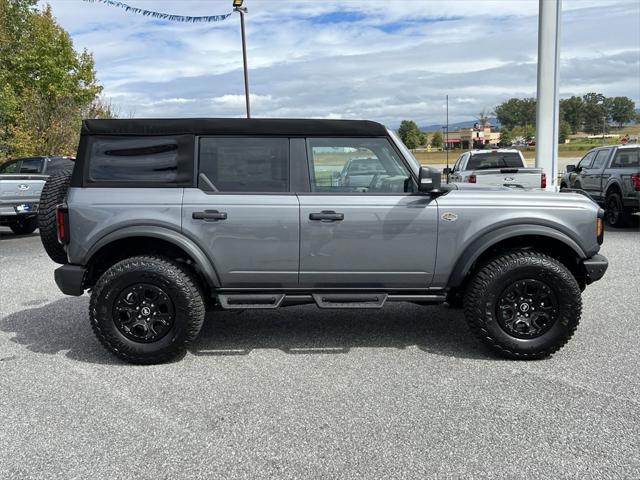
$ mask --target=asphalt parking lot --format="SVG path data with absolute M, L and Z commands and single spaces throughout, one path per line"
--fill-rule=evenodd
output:
M 585 290 L 583 320 L 573 340 L 550 360 L 519 362 L 495 359 L 469 335 L 460 312 L 449 308 L 397 304 L 380 311 L 320 311 L 311 306 L 272 311 L 210 314 L 197 343 L 181 361 L 159 366 L 131 366 L 114 359 L 96 342 L 87 319 L 88 297 L 63 297 L 53 282 L 54 265 L 42 250 L 38 236 L 17 237 L 0 227 L 0 478 L 339 478 L 640 478 L 640 233 L 637 229 L 607 231 L 602 252 L 610 258 L 610 268 L 604 280 Z

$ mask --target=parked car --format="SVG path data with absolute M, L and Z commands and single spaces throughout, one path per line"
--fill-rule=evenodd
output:
M 347 187 L 351 187 L 354 191 L 358 189 L 367 189 L 376 183 L 380 176 L 386 174 L 386 171 L 378 159 L 374 157 L 354 157 L 347 161 L 340 174 L 340 185 Z
M 0 225 L 9 226 L 15 234 L 31 234 L 37 229 L 37 214 L 41 192 L 45 182 L 49 175 L 66 169 L 71 170 L 74 162 L 68 157 L 56 157 L 40 156 L 11 160 L 0 165 Z
M 598 252 L 603 241 L 602 210 L 585 195 L 459 184 L 442 186 L 437 169 L 422 167 L 394 133 L 377 123 L 364 121 L 260 119 L 86 120 L 83 124 L 78 156 L 72 175 L 62 173 L 51 177 L 43 190 L 41 219 L 55 219 L 53 226 L 43 222 L 40 235 L 51 258 L 63 265 L 54 272 L 57 285 L 66 295 L 80 295 L 90 289 L 89 318 L 96 336 L 110 352 L 131 363 L 157 363 L 175 357 L 199 334 L 206 308 L 231 310 L 272 309 L 312 303 L 323 309 L 350 308 L 381 309 L 386 303 L 401 301 L 422 304 L 463 303 L 469 325 L 478 338 L 500 355 L 521 359 L 543 358 L 563 347 L 575 331 L 581 316 L 581 290 L 604 275 L 608 261 Z M 328 156 L 335 167 L 336 150 L 346 166 L 352 157 L 367 158 L 379 179 L 355 190 L 350 184 L 324 184 Z
M 474 150 L 461 154 L 453 167 L 449 169 L 445 168 L 443 173 L 449 176 L 449 183 L 473 183 L 485 185 L 497 185 L 523 189 L 546 188 L 546 176 L 542 169 L 536 168 L 529 168 L 521 152 L 515 149 L 494 149 L 490 150 Z
M 630 222 L 632 213 L 640 211 L 640 145 L 619 145 L 599 147 L 591 150 L 581 159 L 577 165 L 567 165 L 566 171 L 561 180 L 561 189 L 579 189 L 584 191 L 599 204 L 605 207 L 607 220 L 614 227 L 624 227 Z

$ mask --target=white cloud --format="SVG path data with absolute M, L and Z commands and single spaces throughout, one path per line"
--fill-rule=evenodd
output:
M 537 0 L 506 1 L 454 0 L 449 2 L 352 0 L 332 1 L 276 1 L 246 0 L 252 113 L 256 116 L 340 118 L 370 118 L 396 126 L 402 118 L 412 118 L 424 125 L 443 122 L 443 97 L 448 93 L 451 99 L 450 120 L 470 119 L 483 108 L 491 108 L 510 96 L 535 96 L 536 81 L 537 27 Z M 121 112 L 134 112 L 138 116 L 241 116 L 244 112 L 241 48 L 237 15 L 219 24 L 189 24 L 161 22 L 98 3 L 51 0 L 53 11 L 62 25 L 70 32 L 77 48 L 88 48 L 94 52 L 98 74 L 107 94 Z M 567 95 L 599 90 L 607 95 L 628 95 L 640 103 L 640 32 L 637 26 L 640 15 L 640 3 L 633 0 L 607 1 L 567 0 L 563 1 L 561 93 Z M 154 1 L 127 0 L 132 6 L 188 15 L 206 15 L 228 12 L 230 1 Z

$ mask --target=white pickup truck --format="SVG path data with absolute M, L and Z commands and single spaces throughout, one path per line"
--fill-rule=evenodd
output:
M 444 170 L 444 174 L 449 176 L 449 183 L 474 183 L 486 185 L 504 186 L 523 189 L 546 188 L 546 176 L 542 169 L 536 168 L 529 168 L 521 152 L 515 149 L 495 149 L 491 150 L 474 150 L 463 153 L 457 160 L 453 168 Z
M 55 172 L 73 168 L 73 160 L 69 157 L 46 157 L 41 156 L 13 160 L 0 164 L 0 226 L 8 226 L 15 234 L 29 234 L 37 229 L 37 213 L 42 189 L 48 176 Z

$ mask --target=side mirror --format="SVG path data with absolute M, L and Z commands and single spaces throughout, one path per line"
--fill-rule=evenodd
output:
M 566 172 L 569 173 L 574 172 L 576 170 L 576 166 L 572 164 L 566 166 Z
M 445 167 L 443 170 L 443 174 L 445 175 L 449 175 L 449 174 L 453 173 L 453 169 L 449 167 Z
M 437 169 L 429 167 L 421 167 L 419 171 L 419 191 L 425 193 L 439 193 L 441 185 L 441 173 Z

